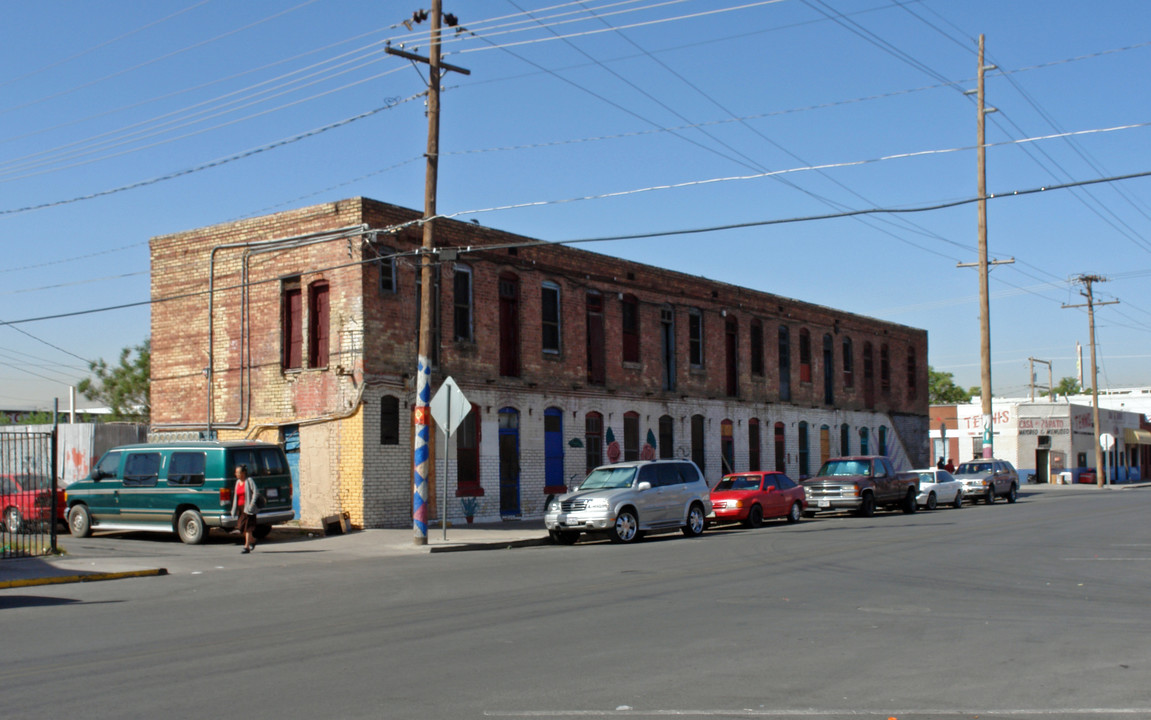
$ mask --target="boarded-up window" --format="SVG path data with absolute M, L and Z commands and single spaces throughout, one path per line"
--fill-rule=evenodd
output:
M 297 369 L 302 367 L 303 333 L 303 318 L 302 297 L 299 278 L 292 278 L 282 282 L 282 368 L 287 369 Z
M 596 292 L 589 292 L 586 296 L 587 336 L 587 383 L 594 385 L 602 385 L 606 383 L 605 337 L 605 330 L 603 306 L 603 296 Z
M 621 300 L 622 320 L 622 361 L 627 362 L 640 362 L 640 328 L 639 305 L 638 299 L 634 295 L 626 294 Z
M 315 282 L 309 288 L 309 326 L 308 367 L 319 368 L 327 367 L 329 359 L 330 321 L 330 298 L 329 287 L 326 282 Z
M 558 353 L 561 349 L 561 290 L 558 284 L 550 282 L 543 282 L 541 289 L 541 341 L 543 353 Z

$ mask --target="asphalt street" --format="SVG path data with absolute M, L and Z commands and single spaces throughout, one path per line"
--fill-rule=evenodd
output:
M 356 546 L 370 533 L 267 545 L 244 557 L 227 538 L 197 548 L 154 537 L 107 538 L 150 558 L 169 555 L 172 571 L 163 576 L 0 590 L 4 652 L 0 672 L 6 717 L 27 718 L 64 714 L 88 718 L 240 716 L 255 718 L 715 717 L 1082 718 L 1151 717 L 1147 563 L 1151 562 L 1150 490 L 1103 491 L 1031 487 L 1015 503 L 921 512 L 769 523 L 760 529 L 715 528 L 696 540 L 665 534 L 628 547 L 587 541 L 574 546 L 516 545 L 494 552 L 427 553 Z

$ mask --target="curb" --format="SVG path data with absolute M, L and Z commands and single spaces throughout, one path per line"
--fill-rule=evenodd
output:
M 502 550 L 547 545 L 551 544 L 550 538 L 539 538 L 509 541 L 503 542 L 477 543 L 463 543 L 456 545 L 439 545 L 429 546 L 427 552 L 434 553 L 459 552 L 485 550 Z
M 118 572 L 92 573 L 86 574 L 23 579 L 4 581 L 0 581 L 0 589 L 18 588 L 35 586 L 102 581 L 129 578 L 153 576 L 165 576 L 169 572 L 164 568 Z

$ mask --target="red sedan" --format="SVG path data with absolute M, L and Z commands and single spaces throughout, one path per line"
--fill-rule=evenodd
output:
M 3 529 L 11 533 L 21 532 L 34 526 L 43 527 L 51 513 L 51 478 L 40 475 L 14 474 L 0 474 L 0 510 L 2 514 Z M 57 520 L 61 523 L 65 522 L 65 510 L 64 489 L 57 489 Z
M 771 471 L 757 471 L 727 475 L 711 490 L 710 497 L 714 513 L 708 518 L 715 522 L 738 521 L 749 527 L 759 527 L 765 519 L 786 517 L 788 522 L 799 522 L 807 505 L 805 490 L 783 473 Z

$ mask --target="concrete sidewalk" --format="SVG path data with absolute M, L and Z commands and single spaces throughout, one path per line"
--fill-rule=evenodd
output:
M 505 549 L 550 544 L 548 535 L 541 519 L 448 527 L 446 541 L 441 527 L 429 528 L 426 544 L 416 545 L 413 529 L 372 529 L 327 536 L 319 531 L 279 526 L 259 547 L 258 556 L 297 551 L 301 543 L 307 543 L 309 551 L 355 557 L 378 557 L 399 555 Z M 170 545 L 161 546 L 156 554 L 148 555 L 149 541 L 141 539 L 141 554 L 133 556 L 97 555 L 71 549 L 78 541 L 64 534 L 57 540 L 62 555 L 0 560 L 0 589 L 166 575 L 171 561 L 187 565 L 188 554 L 175 559 L 170 552 L 166 556 L 159 554 L 170 549 Z

